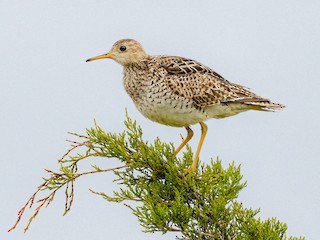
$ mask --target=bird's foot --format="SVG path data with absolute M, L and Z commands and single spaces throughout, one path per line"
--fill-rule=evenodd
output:
M 192 166 L 191 167 L 184 169 L 184 172 L 187 176 L 189 174 L 196 173 L 197 172 L 197 168 Z

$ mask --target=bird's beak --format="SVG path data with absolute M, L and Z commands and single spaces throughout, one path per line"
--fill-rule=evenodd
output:
M 105 58 L 112 58 L 113 55 L 110 53 L 106 53 L 108 54 L 105 54 L 94 57 L 87 59 L 86 62 L 93 61 L 93 60 L 97 60 Z

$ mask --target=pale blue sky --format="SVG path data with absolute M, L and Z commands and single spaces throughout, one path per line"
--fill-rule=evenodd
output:
M 87 58 L 107 52 L 115 41 L 124 38 L 133 38 L 140 41 L 148 53 L 184 56 L 197 60 L 212 68 L 230 81 L 249 87 L 256 93 L 286 105 L 286 109 L 277 113 L 249 112 L 227 119 L 207 121 L 209 131 L 200 156 L 204 162 L 218 155 L 226 165 L 232 161 L 242 165 L 242 172 L 249 186 L 241 192 L 240 199 L 246 207 L 261 208 L 261 218 L 274 217 L 288 224 L 288 234 L 316 240 L 320 234 L 319 222 L 320 210 L 319 115 L 320 41 L 320 2 L 315 0 L 304 1 L 286 0 L 174 1 L 68 1 L 31 1 L 1 0 L 0 5 L 1 52 L 0 65 L 1 146 L 2 152 L 0 173 L 2 185 L 0 189 L 1 202 L 0 239 L 66 240 L 73 239 L 174 239 L 175 234 L 167 236 L 144 234 L 138 222 L 128 209 L 118 204 L 108 203 L 88 191 L 89 187 L 99 191 L 111 192 L 116 186 L 112 183 L 112 173 L 80 179 L 76 185 L 76 196 L 73 208 L 67 216 L 63 217 L 64 199 L 63 193 L 58 194 L 53 204 L 38 215 L 27 234 L 23 234 L 23 229 L 31 212 L 27 212 L 18 228 L 9 234 L 5 232 L 15 221 L 17 212 L 40 183 L 45 175 L 44 168 L 58 169 L 57 160 L 68 148 L 66 131 L 83 133 L 86 127 L 92 126 L 94 118 L 105 130 L 115 132 L 122 131 L 125 108 L 143 126 L 145 138 L 151 140 L 158 136 L 163 140 L 180 144 L 180 134 L 185 134 L 185 130 L 158 125 L 142 117 L 122 88 L 122 68 L 111 60 L 84 63 Z M 118 164 L 115 160 L 100 159 L 93 163 L 111 167 Z M 191 143 L 192 148 L 197 145 L 200 130 L 199 126 L 194 126 L 195 136 Z

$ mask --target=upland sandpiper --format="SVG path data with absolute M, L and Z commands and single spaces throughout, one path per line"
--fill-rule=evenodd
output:
M 106 58 L 111 58 L 123 66 L 123 84 L 126 91 L 133 101 L 138 110 L 147 118 L 153 121 L 166 125 L 177 127 L 185 127 L 187 131 L 187 136 L 175 151 L 176 155 L 184 147 L 193 136 L 193 131 L 189 126 L 198 123 L 201 125 L 202 132 L 198 146 L 190 169 L 195 172 L 197 165 L 201 148 L 207 132 L 208 126 L 203 122 L 211 118 L 223 118 L 235 115 L 242 112 L 250 110 L 256 110 L 273 112 L 278 109 L 284 108 L 284 105 L 272 102 L 251 92 L 248 88 L 230 82 L 208 67 L 196 61 L 182 57 L 172 56 L 151 56 L 146 53 L 140 43 L 132 39 L 124 39 L 116 42 L 108 53 L 88 59 L 86 62 Z

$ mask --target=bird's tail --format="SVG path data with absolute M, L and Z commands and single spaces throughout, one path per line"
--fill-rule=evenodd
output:
M 264 100 L 262 101 L 252 101 L 244 102 L 250 109 L 255 110 L 263 111 L 274 112 L 283 108 L 285 108 L 285 105 L 277 103 L 272 102 L 268 100 Z

